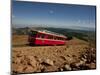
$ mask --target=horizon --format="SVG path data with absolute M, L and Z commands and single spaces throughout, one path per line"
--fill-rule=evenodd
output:
M 63 27 L 52 27 L 48 26 L 50 27 L 44 26 L 25 26 L 19 27 L 21 26 L 14 26 L 13 24 L 12 28 L 57 28 L 66 29 L 77 30 L 90 31 L 95 31 L 96 29 L 96 28 L 84 27 L 77 27 L 77 26 L 73 28 L 74 27 L 65 27 L 67 28 Z

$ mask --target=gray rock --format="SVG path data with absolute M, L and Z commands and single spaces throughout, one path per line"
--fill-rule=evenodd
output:
M 89 68 L 94 69 L 96 68 L 96 64 L 95 63 L 91 63 L 89 66 Z
M 63 71 L 62 67 L 60 70 L 61 71 Z
M 83 61 L 79 61 L 81 62 L 75 63 L 76 68 L 77 66 L 78 68 L 81 64 L 82 65 L 86 63 Z
M 27 56 L 26 59 L 29 65 L 34 66 L 32 67 L 36 67 L 37 63 L 36 58 L 35 60 L 34 56 Z
M 59 57 L 62 58 L 64 60 L 66 60 L 66 57 L 62 56 Z
M 24 70 L 25 73 L 34 72 L 35 70 L 36 69 L 31 66 L 26 66 Z
M 46 59 L 41 63 L 44 64 L 52 66 L 54 65 L 54 62 L 53 61 L 49 59 Z
M 84 53 L 83 58 L 85 58 L 86 60 L 87 56 L 86 53 L 85 55 Z
M 81 57 L 82 61 L 86 62 L 88 60 L 84 58 L 82 58 Z
M 71 65 L 66 64 L 64 67 L 65 69 L 70 71 L 71 70 L 72 70 L 70 66 Z

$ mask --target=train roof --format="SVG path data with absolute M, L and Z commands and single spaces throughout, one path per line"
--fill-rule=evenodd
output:
M 46 30 L 33 30 L 31 31 L 36 31 L 42 33 L 51 34 L 55 35 L 66 38 L 67 37 L 63 35 L 58 33 Z

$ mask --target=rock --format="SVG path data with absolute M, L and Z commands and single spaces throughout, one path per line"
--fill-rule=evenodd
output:
M 28 61 L 23 58 L 21 61 L 21 64 L 26 65 L 28 64 Z
M 42 67 L 41 72 L 45 72 L 45 68 L 43 68 Z
M 96 64 L 95 63 L 91 63 L 89 66 L 90 69 L 95 69 L 96 68 Z
M 94 51 L 96 49 L 92 48 L 91 47 L 91 51 Z
M 72 70 L 70 66 L 70 65 L 67 64 L 64 66 L 65 70 L 69 70 L 68 71 Z
M 60 69 L 59 67 L 57 71 L 64 71 L 64 70 L 61 66 Z
M 24 66 L 23 65 L 13 64 L 12 67 L 13 72 L 19 73 L 23 73 Z
M 27 56 L 26 58 L 28 65 L 30 65 L 34 67 L 36 67 L 37 63 L 36 58 L 35 60 L 34 56 Z
M 88 60 L 84 58 L 82 58 L 81 57 L 82 61 L 86 62 Z
M 44 61 L 40 58 L 39 58 L 36 60 L 40 63 L 42 63 Z
M 60 71 L 63 71 L 62 67 L 61 69 L 60 67 Z
M 42 64 L 52 66 L 54 65 L 54 62 L 53 61 L 49 59 L 45 59 L 42 63 Z
M 76 57 L 76 55 L 72 55 L 72 57 Z
M 68 54 L 67 57 L 70 57 Z
M 80 66 L 85 64 L 85 62 L 84 61 L 80 61 L 78 62 L 74 62 L 70 64 L 71 68 L 75 68 L 79 69 Z
M 76 68 L 76 67 L 75 63 L 72 63 L 70 64 L 71 68 Z
M 24 73 L 28 73 L 32 72 L 36 71 L 34 70 L 36 69 L 31 66 L 26 66 L 24 69 Z
M 62 56 L 59 57 L 62 58 L 64 60 L 66 60 L 66 57 Z
M 96 63 L 96 60 L 93 60 L 94 63 Z
M 21 58 L 15 58 L 13 61 L 14 63 L 19 64 L 21 63 Z
M 67 63 L 71 63 L 76 60 L 75 59 L 75 58 L 70 57 L 66 57 L 66 58 Z
M 86 60 L 87 56 L 86 53 L 85 55 L 84 53 L 83 58 L 85 58 Z
M 15 56 L 18 57 L 22 57 L 24 55 L 21 53 L 19 53 Z
M 86 63 L 83 61 L 81 61 L 75 64 L 78 68 L 81 64 L 82 65 Z
M 72 68 L 73 72 L 74 71 L 80 70 L 77 68 Z

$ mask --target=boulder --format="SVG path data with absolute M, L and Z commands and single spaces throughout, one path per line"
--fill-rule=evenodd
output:
M 65 70 L 71 71 L 72 70 L 70 66 L 71 65 L 66 64 L 64 67 Z
M 37 63 L 36 58 L 35 60 L 34 56 L 27 56 L 26 58 L 28 65 L 30 65 L 34 67 L 36 67 Z
M 26 66 L 24 69 L 24 73 L 27 73 L 34 72 L 36 69 L 31 66 Z
M 87 60 L 88 59 L 82 58 L 81 59 L 82 61 L 86 62 Z
M 54 62 L 53 61 L 49 59 L 45 59 L 42 63 L 42 64 L 52 66 L 54 65 Z
M 94 63 L 89 63 L 91 64 L 87 66 L 91 69 L 95 69 L 96 68 L 96 64 Z
M 13 64 L 12 67 L 13 72 L 19 73 L 23 73 L 24 66 L 23 65 Z
M 83 61 L 81 61 L 77 63 L 74 65 L 78 67 L 81 65 L 85 64 L 85 62 Z

